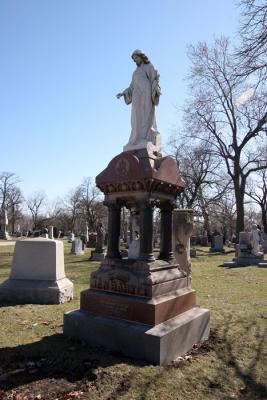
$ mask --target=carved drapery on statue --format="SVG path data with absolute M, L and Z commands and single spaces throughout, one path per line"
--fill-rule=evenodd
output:
M 157 128 L 155 114 L 155 106 L 159 104 L 159 99 L 161 94 L 161 90 L 159 84 L 159 76 L 158 72 L 150 62 L 144 52 L 140 50 L 133 51 L 132 57 L 137 66 L 132 76 L 132 80 L 128 88 L 117 95 L 117 99 L 123 96 L 126 104 L 132 104 L 131 117 L 131 134 L 128 143 L 124 148 L 124 151 L 130 151 L 134 149 L 148 148 L 152 151 L 161 152 L 161 142 L 160 135 Z
M 137 145 L 143 142 L 151 142 L 155 145 L 155 135 L 159 134 L 156 123 L 155 112 L 155 107 L 159 102 L 160 91 L 159 84 L 159 77 L 158 72 L 154 69 L 153 65 L 149 63 L 150 64 L 143 64 L 134 71 L 131 84 L 123 93 L 126 104 L 132 104 L 131 117 L 131 135 L 128 144 Z

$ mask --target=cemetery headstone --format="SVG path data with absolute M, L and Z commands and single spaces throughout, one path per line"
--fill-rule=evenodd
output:
M 239 243 L 236 247 L 236 251 L 237 255 L 233 260 L 234 261 L 224 262 L 224 266 L 230 267 L 246 265 L 259 265 L 263 267 L 267 265 L 267 261 L 264 260 L 264 255 L 259 250 L 259 242 L 260 240 L 257 232 L 252 232 L 256 230 L 255 225 L 251 232 L 240 232 L 239 237 Z
M 96 247 L 97 239 L 97 234 L 96 232 L 92 232 L 90 233 L 89 234 L 89 239 L 87 243 L 86 247 L 90 248 L 94 248 Z
M 49 231 L 48 234 L 49 239 L 54 239 L 54 230 L 53 226 L 49 226 L 48 231 Z
M 223 236 L 216 230 L 215 230 L 212 235 L 211 238 L 211 244 L 210 251 L 213 252 L 223 252 L 224 250 L 223 240 Z
M 208 238 L 208 236 L 207 235 L 204 235 L 200 236 L 200 245 L 205 247 L 209 245 Z
M 105 257 L 104 248 L 104 238 L 105 234 L 104 229 L 102 223 L 99 223 L 97 227 L 97 231 L 96 244 L 95 250 L 92 251 L 91 254 L 90 260 L 93 261 L 103 261 Z
M 68 237 L 68 239 L 69 237 L 68 242 L 71 243 L 75 240 L 75 236 L 73 232 L 69 232 Z
M 175 209 L 173 213 L 173 244 L 175 252 L 174 251 L 175 258 L 180 267 L 185 273 L 188 279 L 187 285 L 191 287 L 191 271 L 190 248 L 190 236 L 192 232 L 193 228 L 193 209 Z
M 82 240 L 78 239 L 76 239 L 72 241 L 71 253 L 75 255 L 83 255 L 84 253 Z
M 263 253 L 266 254 L 267 252 L 267 234 L 263 233 L 262 248 Z
M 64 250 L 62 241 L 40 238 L 21 241 L 17 241 L 15 245 L 12 267 L 10 277 L 0 285 L 0 301 L 8 303 L 19 304 L 57 304 L 69 301 L 73 298 L 73 284 L 70 280 L 66 278 L 64 266 Z
M 197 256 L 197 250 L 194 248 L 190 248 L 190 258 L 196 258 Z
M 197 241 L 197 237 L 195 236 L 191 236 L 190 239 L 190 246 L 196 246 L 198 244 Z

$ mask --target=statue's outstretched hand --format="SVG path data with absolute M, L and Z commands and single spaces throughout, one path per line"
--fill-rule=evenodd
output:
M 116 96 L 117 100 L 118 99 L 123 96 L 123 93 L 118 93 Z

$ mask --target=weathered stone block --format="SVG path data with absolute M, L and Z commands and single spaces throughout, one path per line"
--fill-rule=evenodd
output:
M 43 304 L 47 304 L 62 303 L 73 299 L 73 284 L 65 277 L 63 244 L 61 241 L 40 238 L 16 242 L 11 272 L 9 279 L 4 282 L 0 285 L 0 299 L 2 302 L 22 304 L 32 303 Z
M 139 358 L 154 364 L 161 365 L 165 365 L 170 363 L 178 357 L 183 355 L 192 348 L 193 345 L 207 339 L 209 335 L 210 325 L 210 314 L 209 310 L 196 307 L 177 316 L 154 327 L 138 323 L 95 314 L 81 310 L 77 310 L 65 313 L 64 318 L 64 334 L 68 336 L 78 338 L 93 346 L 102 346 L 113 351 L 119 351 L 126 355 L 135 358 Z

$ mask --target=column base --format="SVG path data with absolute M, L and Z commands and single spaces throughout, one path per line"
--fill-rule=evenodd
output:
M 126 321 L 104 316 L 98 315 L 81 310 L 77 310 L 65 313 L 64 318 L 64 334 L 67 336 L 77 338 L 84 341 L 92 346 L 102 346 L 113 351 L 119 351 L 128 356 L 141 359 L 153 364 L 160 365 L 165 365 L 170 363 L 178 357 L 183 355 L 191 349 L 193 345 L 202 341 L 208 339 L 210 328 L 210 314 L 209 310 L 196 307 L 178 316 L 153 327 L 134 322 Z

